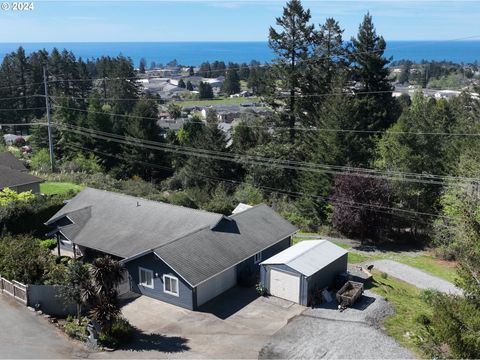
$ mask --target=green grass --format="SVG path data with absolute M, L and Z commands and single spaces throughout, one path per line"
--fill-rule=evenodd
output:
M 230 105 L 234 104 L 249 103 L 258 102 L 261 100 L 257 97 L 245 98 L 241 97 L 231 98 L 226 98 L 220 97 L 215 99 L 207 100 L 189 100 L 174 102 L 178 105 L 183 107 L 194 106 L 198 105 L 199 106 L 218 105 L 216 104 L 223 105 Z
M 379 272 L 374 272 L 373 284 L 370 290 L 383 297 L 393 305 L 396 311 L 394 315 L 388 317 L 384 320 L 383 324 L 387 333 L 394 338 L 397 342 L 421 356 L 421 352 L 414 338 L 422 332 L 422 326 L 417 319 L 422 315 L 431 316 L 432 310 L 428 304 L 422 300 L 420 290 L 414 286 L 390 276 L 383 278 Z
M 48 195 L 60 194 L 64 194 L 70 191 L 77 192 L 81 191 L 83 188 L 83 186 L 68 182 L 48 182 L 47 180 L 47 182 L 40 184 L 40 189 L 41 193 Z
M 352 264 L 355 264 L 364 262 L 373 259 L 373 257 L 358 253 L 354 252 L 349 252 L 348 255 L 348 262 Z

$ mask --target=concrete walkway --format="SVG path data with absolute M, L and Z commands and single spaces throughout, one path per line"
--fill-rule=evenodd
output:
M 450 293 L 460 295 L 462 294 L 461 290 L 451 283 L 445 280 L 427 273 L 423 271 L 401 263 L 391 260 L 376 260 L 367 264 L 373 264 L 376 269 L 413 285 L 421 289 L 434 289 L 446 293 Z

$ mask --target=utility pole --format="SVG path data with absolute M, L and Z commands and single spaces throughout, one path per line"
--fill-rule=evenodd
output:
M 51 166 L 51 170 L 53 173 L 55 169 L 54 164 L 54 155 L 53 142 L 52 135 L 51 122 L 50 105 L 48 91 L 47 72 L 46 65 L 44 65 L 43 68 L 44 87 L 45 91 L 45 100 L 46 104 L 47 122 L 48 136 L 49 146 L 49 150 Z

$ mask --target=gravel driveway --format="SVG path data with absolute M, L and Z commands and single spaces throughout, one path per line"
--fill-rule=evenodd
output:
M 372 293 L 367 290 L 361 300 L 354 308 L 350 308 L 342 312 L 337 311 L 334 303 L 327 308 L 308 309 L 291 321 L 283 328 L 274 335 L 260 353 L 259 358 L 264 359 L 321 358 L 334 359 L 410 359 L 416 356 L 396 343 L 394 339 L 383 333 L 379 328 L 380 321 L 386 316 L 393 313 L 391 305 L 378 295 Z
M 455 285 L 447 281 L 432 275 L 426 273 L 421 270 L 412 267 L 392 260 L 378 260 L 371 262 L 375 268 L 392 276 L 409 283 L 421 289 L 434 289 L 445 293 L 449 293 L 461 295 L 463 293 Z

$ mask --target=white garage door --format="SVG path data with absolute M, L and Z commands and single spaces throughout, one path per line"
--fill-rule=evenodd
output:
M 197 287 L 197 307 L 203 304 L 232 287 L 236 285 L 237 278 L 236 269 L 235 265 L 233 268 L 229 269 L 205 282 L 201 284 Z
M 270 269 L 270 294 L 272 295 L 298 303 L 300 298 L 299 294 L 300 292 L 300 277 L 295 275 L 273 269 Z

